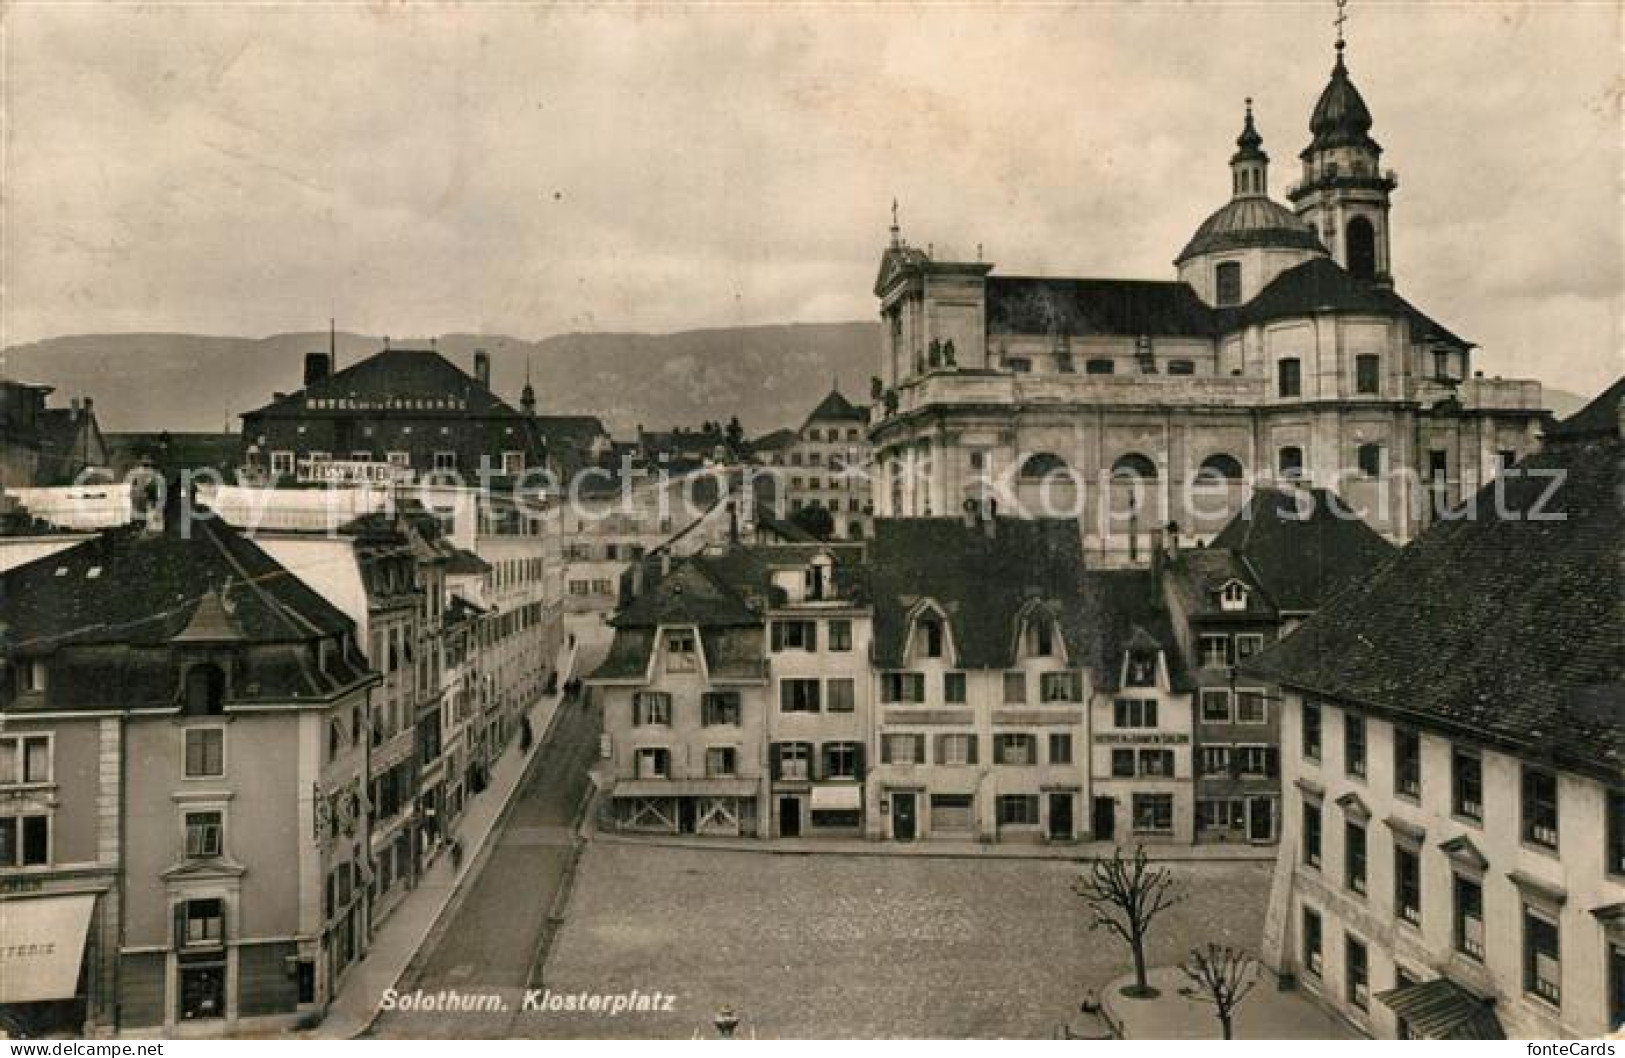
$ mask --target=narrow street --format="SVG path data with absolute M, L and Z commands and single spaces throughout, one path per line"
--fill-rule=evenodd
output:
M 505 1012 L 449 1014 L 444 1011 L 384 1010 L 369 1035 L 384 1037 L 494 1037 L 508 1034 L 572 853 L 575 818 L 588 784 L 588 772 L 598 752 L 601 717 L 598 709 L 570 701 L 563 704 L 550 733 L 524 779 L 506 818 L 501 822 L 483 863 L 475 862 L 462 894 L 403 976 L 400 993 L 454 991 L 464 994 L 501 994 L 508 1008 Z

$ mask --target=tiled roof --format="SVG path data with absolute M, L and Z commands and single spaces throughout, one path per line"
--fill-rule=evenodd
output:
M 867 413 L 853 405 L 837 389 L 833 389 L 809 415 L 806 424 L 832 421 L 866 423 L 868 418 Z
M 45 709 L 163 708 L 173 706 L 178 687 L 171 643 L 224 642 L 252 649 L 238 653 L 231 682 L 234 700 L 267 701 L 326 697 L 365 679 L 365 663 L 353 652 L 352 621 L 239 533 L 213 520 L 193 523 L 188 538 L 176 533 L 147 534 L 134 527 L 111 530 L 70 549 L 0 574 L 0 646 L 8 656 L 41 656 L 71 649 L 71 663 L 53 667 Z M 325 666 L 317 664 L 313 641 L 343 636 L 346 648 L 328 653 Z
M 1166 281 L 1008 277 L 993 275 L 987 279 L 987 333 L 1049 334 L 1083 337 L 1101 335 L 1211 336 L 1216 332 L 1214 315 L 1187 283 Z
M 434 350 L 389 348 L 321 379 L 306 388 L 284 396 L 250 414 L 321 414 L 305 407 L 305 398 L 349 398 L 367 401 L 461 399 L 465 406 L 453 413 L 462 416 L 522 417 L 520 412 L 500 399 L 487 387 Z
M 1243 560 L 1279 610 L 1291 613 L 1314 612 L 1349 584 L 1370 576 L 1376 568 L 1395 554 L 1395 547 L 1356 517 L 1336 494 L 1324 489 L 1284 490 L 1260 487 L 1212 541 L 1209 550 L 1230 552 Z
M 167 644 L 191 624 L 198 607 L 214 593 L 228 606 L 232 624 L 247 642 L 302 642 L 353 630 L 352 621 L 240 533 L 215 520 L 191 522 L 189 539 L 176 532 L 146 533 L 134 526 L 109 530 L 77 546 L 0 574 L 0 616 L 15 647 L 26 652 L 53 650 L 67 645 L 120 644 L 147 646 Z
M 945 612 L 961 668 L 1004 668 L 1013 662 L 1018 616 L 1030 601 L 1046 606 L 1057 616 L 1070 658 L 1095 659 L 1096 655 L 1090 611 L 1083 584 L 1084 563 L 1078 524 L 1072 520 L 998 518 L 989 527 L 980 522 L 968 525 L 959 518 L 878 519 L 871 548 L 875 619 L 875 656 L 880 668 L 902 665 L 911 612 L 920 601 L 929 599 Z
M 1187 691 L 1192 685 L 1168 613 L 1161 603 L 1150 571 L 1146 570 L 1088 571 L 1084 577 L 1088 610 L 1095 640 L 1091 655 L 1095 687 L 1111 692 L 1119 688 L 1124 653 L 1132 643 L 1150 641 L 1163 651 L 1173 691 Z
M 1467 516 L 1439 521 L 1371 577 L 1356 581 L 1283 641 L 1254 659 L 1249 668 L 1263 678 L 1617 783 L 1625 764 L 1625 608 L 1620 607 L 1620 559 L 1625 550 L 1620 494 L 1625 448 L 1618 435 L 1555 443 L 1478 493 Z
M 1169 556 L 1166 566 L 1166 581 L 1181 598 L 1186 613 L 1199 616 L 1223 615 L 1251 617 L 1272 617 L 1278 612 L 1241 555 L 1226 549 L 1210 548 L 1187 548 Z M 1238 581 L 1249 589 L 1245 607 L 1238 611 L 1222 609 L 1219 597 L 1221 590 L 1232 581 Z
M 1472 343 L 1457 336 L 1418 310 L 1388 287 L 1357 279 L 1330 258 L 1317 257 L 1281 273 L 1247 304 L 1217 312 L 1220 330 L 1231 331 L 1246 325 L 1317 313 L 1365 313 L 1404 317 L 1412 323 L 1413 340 L 1430 338 L 1460 348 L 1472 348 Z
M 1547 430 L 1546 437 L 1555 439 L 1570 440 L 1591 437 L 1618 436 L 1621 428 L 1620 410 L 1621 402 L 1625 397 L 1625 377 L 1623 377 L 1580 410 Z
M 799 434 L 795 430 L 784 428 L 762 436 L 750 443 L 751 450 L 755 452 L 762 452 L 780 450 L 793 447 L 799 439 Z

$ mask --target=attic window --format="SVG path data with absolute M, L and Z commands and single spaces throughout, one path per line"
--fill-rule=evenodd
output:
M 55 571 L 54 576 L 61 577 L 66 576 L 69 571 L 67 566 L 59 566 Z
M 1051 657 L 1054 652 L 1054 630 L 1052 622 L 1041 617 L 1030 620 L 1027 626 L 1028 652 L 1031 657 Z
M 1125 684 L 1132 687 L 1143 687 L 1154 686 L 1156 682 L 1157 659 L 1155 653 L 1145 650 L 1137 650 L 1129 652 Z
M 1221 590 L 1220 596 L 1221 608 L 1226 611 L 1236 611 L 1243 610 L 1247 607 L 1248 589 L 1238 581 L 1231 580 Z
M 939 658 L 943 656 L 943 631 L 941 622 L 934 618 L 927 618 L 919 622 L 921 648 L 924 656 L 932 658 Z
M 99 578 L 102 572 L 102 567 L 98 566 L 91 566 L 86 573 L 86 579 L 94 579 Z

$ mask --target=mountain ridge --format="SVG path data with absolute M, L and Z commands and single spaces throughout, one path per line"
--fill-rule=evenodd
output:
M 505 334 L 454 332 L 432 337 L 388 338 L 393 344 L 431 345 L 470 372 L 475 348 L 491 354 L 494 390 L 515 406 L 528 373 L 537 390 L 541 414 L 597 415 L 617 437 L 630 437 L 640 424 L 655 431 L 738 415 L 751 436 L 798 425 L 834 384 L 860 407 L 868 398 L 869 379 L 875 372 L 881 329 L 873 320 L 702 328 L 674 333 L 573 331 L 533 340 Z M 10 346 L 0 352 L 0 374 L 55 386 L 54 404 L 76 398 L 93 397 L 103 431 L 237 432 L 240 415 L 302 387 L 303 353 L 328 350 L 327 331 L 300 331 L 253 337 L 201 335 L 184 332 L 142 332 L 66 335 Z M 340 367 L 382 350 L 386 338 L 342 331 L 333 336 Z M 1545 385 L 1546 404 L 1561 418 L 1573 413 L 1591 398 Z

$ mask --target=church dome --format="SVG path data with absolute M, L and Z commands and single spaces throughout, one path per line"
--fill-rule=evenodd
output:
M 1233 198 L 1204 221 L 1174 263 L 1179 265 L 1196 256 L 1219 251 L 1247 248 L 1282 248 L 1325 252 L 1325 248 L 1311 226 L 1299 218 L 1290 210 L 1266 197 L 1254 195 Z
M 1332 74 L 1313 111 L 1310 124 L 1313 140 L 1303 154 L 1323 149 L 1351 146 L 1378 149 L 1369 134 L 1373 121 L 1370 111 L 1350 78 L 1343 60 L 1342 42 L 1339 42 L 1336 60 Z

